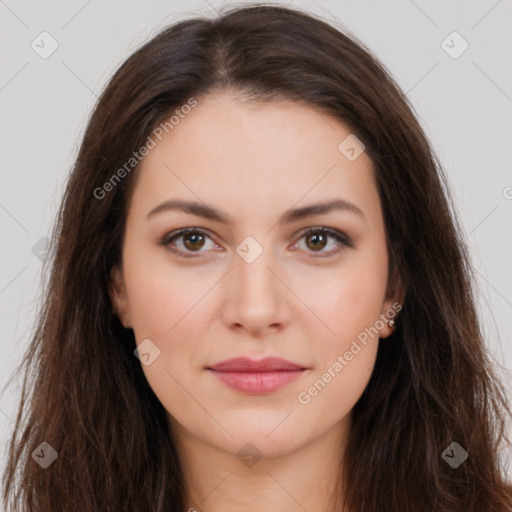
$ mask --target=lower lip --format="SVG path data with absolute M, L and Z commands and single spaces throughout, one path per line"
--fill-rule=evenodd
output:
M 231 372 L 210 370 L 213 374 L 229 387 L 238 391 L 254 394 L 262 394 L 272 392 L 282 387 L 288 383 L 296 379 L 303 373 L 304 369 L 287 371 L 251 372 Z

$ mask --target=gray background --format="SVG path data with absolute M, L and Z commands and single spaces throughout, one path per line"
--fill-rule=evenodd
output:
M 412 101 L 417 114 L 445 168 L 470 249 L 480 288 L 478 298 L 489 351 L 499 366 L 510 398 L 512 358 L 512 276 L 510 265 L 512 202 L 512 178 L 510 155 L 512 128 L 512 0 L 453 1 L 397 0 L 385 2 L 365 0 L 319 1 L 293 0 L 287 3 L 318 14 L 353 33 L 379 57 Z M 35 307 L 40 293 L 41 254 L 36 253 L 42 238 L 49 236 L 66 179 L 97 95 L 114 70 L 132 51 L 166 25 L 194 14 L 213 16 L 223 2 L 210 0 L 169 2 L 152 0 L 130 2 L 87 0 L 32 1 L 0 0 L 0 41 L 4 51 L 0 74 L 0 148 L 0 232 L 2 243 L 0 274 L 0 386 L 4 385 L 25 349 L 34 320 Z M 3 456 L 20 392 L 11 386 L 0 399 L 0 452 Z M 39 54 L 52 48 L 50 38 L 39 35 L 46 30 L 59 45 L 55 52 L 44 59 Z M 511 451 L 504 460 L 510 473 Z M 451 34 L 456 30 L 464 40 Z M 461 54 L 465 42 L 470 46 Z

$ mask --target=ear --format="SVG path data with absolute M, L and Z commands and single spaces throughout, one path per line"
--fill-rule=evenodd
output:
M 128 300 L 122 270 L 117 266 L 113 266 L 110 273 L 109 290 L 109 294 L 112 305 L 112 310 L 118 317 L 122 325 L 126 328 L 131 328 L 129 316 Z
M 384 323 L 383 329 L 379 329 L 379 338 L 386 338 L 392 334 L 396 327 L 397 318 L 402 310 L 405 296 L 405 288 L 401 279 L 397 272 L 395 271 L 390 278 L 386 298 L 383 302 L 380 317 Z M 389 320 L 394 320 L 394 325 L 389 324 Z

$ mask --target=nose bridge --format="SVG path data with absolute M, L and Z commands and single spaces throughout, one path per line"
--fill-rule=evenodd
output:
M 237 313 L 238 318 L 235 322 L 245 324 L 248 328 L 264 327 L 268 325 L 281 322 L 278 317 L 283 304 L 283 285 L 276 276 L 276 262 L 271 248 L 266 248 L 252 237 L 247 237 L 237 248 L 237 261 L 232 273 L 233 306 Z
M 260 297 L 266 296 L 269 292 L 273 294 L 277 291 L 276 282 L 276 278 L 273 272 L 269 268 L 275 267 L 275 262 L 272 249 L 265 246 L 252 237 L 248 237 L 238 245 L 236 252 L 238 256 L 235 273 L 235 279 L 240 286 L 250 294 L 256 294 Z

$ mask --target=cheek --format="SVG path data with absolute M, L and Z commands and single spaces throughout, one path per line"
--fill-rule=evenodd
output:
M 208 292 L 219 278 L 197 267 L 185 270 L 176 266 L 172 267 L 165 255 L 132 247 L 125 260 L 125 278 L 128 296 L 131 324 L 138 344 L 149 338 L 156 347 L 155 352 L 159 356 L 148 366 L 143 365 L 143 371 L 156 394 L 164 401 L 169 394 L 179 394 L 179 387 L 169 374 L 174 375 L 181 383 L 187 379 L 205 340 L 205 332 L 209 325 L 206 309 L 208 302 Z
M 204 411 L 199 407 L 190 407 L 190 396 L 186 390 L 194 389 L 195 384 L 190 378 L 195 374 L 192 370 L 197 353 L 201 347 L 200 340 L 204 339 L 205 322 L 201 323 L 201 308 L 205 303 L 200 301 L 214 283 L 212 276 L 199 277 L 195 274 L 185 272 L 176 267 L 172 268 L 168 262 L 133 249 L 125 260 L 125 278 L 128 295 L 131 323 L 138 344 L 149 338 L 154 345 L 150 345 L 153 357 L 148 365 L 142 364 L 142 369 L 149 385 L 164 407 L 181 421 L 204 422 Z
M 373 273 L 366 276 L 353 275 L 329 286 L 327 297 L 317 297 L 317 309 L 321 318 L 328 328 L 316 319 L 311 320 L 309 338 L 314 346 L 315 364 L 314 371 L 297 400 L 309 414 L 321 416 L 326 423 L 335 422 L 349 413 L 366 388 L 375 364 L 379 341 L 378 330 L 382 325 L 378 323 L 384 290 L 381 277 Z
M 310 412 L 334 419 L 348 414 L 366 388 L 375 364 L 379 341 L 378 330 L 383 325 L 379 322 L 387 277 L 387 259 L 378 257 L 378 250 L 366 255 L 360 254 L 343 268 L 338 279 L 325 283 L 324 293 L 316 295 L 315 306 L 329 329 L 317 323 L 317 328 L 321 327 L 323 336 L 309 336 L 315 343 L 317 364 L 308 389 L 304 389 L 303 400 L 298 402 L 305 405 Z M 331 410 L 326 404 L 336 404 Z
M 332 359 L 334 353 L 343 353 L 350 348 L 352 341 L 358 339 L 362 341 L 366 338 L 374 343 L 378 342 L 378 336 L 372 337 L 368 334 L 368 330 L 373 333 L 380 314 L 385 291 L 386 274 L 381 273 L 380 268 L 360 265 L 341 271 L 341 278 L 326 280 L 323 286 L 308 291 L 308 304 L 317 316 L 311 314 L 309 323 L 310 335 L 310 340 L 322 340 L 315 343 L 318 354 L 322 354 L 323 363 L 327 357 Z M 379 323 L 376 328 L 382 327 Z
M 323 368 L 318 368 L 312 376 L 310 382 L 297 394 L 297 400 L 301 409 L 304 421 L 309 422 L 311 418 L 316 418 L 313 422 L 325 425 L 333 425 L 348 415 L 363 393 L 370 379 L 376 359 L 377 349 L 377 344 L 349 344 L 346 351 L 342 351 L 333 354 Z
M 147 338 L 158 340 L 164 340 L 173 335 L 173 331 L 184 325 L 190 328 L 189 318 L 194 316 L 194 310 L 199 304 L 204 296 L 215 282 L 215 278 L 210 271 L 208 274 L 199 268 L 184 270 L 175 265 L 171 265 L 164 251 L 159 248 L 156 253 L 134 249 L 130 252 L 125 261 L 125 275 L 131 321 L 137 340 Z

